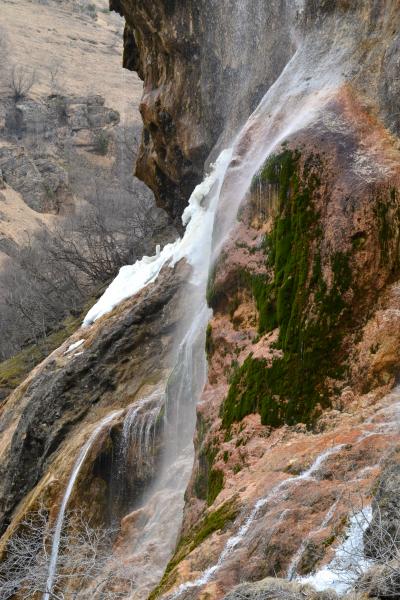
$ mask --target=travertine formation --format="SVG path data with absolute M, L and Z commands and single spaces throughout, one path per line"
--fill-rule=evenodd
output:
M 214 312 L 207 331 L 208 381 L 199 404 L 195 437 L 195 461 L 187 493 L 184 518 L 175 552 L 151 598 L 205 599 L 332 597 L 281 579 L 308 575 L 332 559 L 348 524 L 348 514 L 373 500 L 370 532 L 376 529 L 381 509 L 389 530 L 396 519 L 399 429 L 399 393 L 395 386 L 398 374 L 400 338 L 400 168 L 398 79 L 400 19 L 399 0 L 244 2 L 111 0 L 111 7 L 126 17 L 124 65 L 137 71 L 145 83 L 141 109 L 145 129 L 136 173 L 154 190 L 160 204 L 176 219 L 181 213 L 195 184 L 201 179 L 206 160 L 235 137 L 234 154 L 222 190 L 215 228 L 216 259 L 210 273 L 207 299 Z M 177 322 L 176 300 L 187 273 L 181 264 L 172 279 L 165 271 L 159 281 L 93 326 L 83 355 L 66 359 L 61 351 L 49 358 L 10 398 L 2 410 L 6 421 L 3 465 L 8 474 L 1 486 L 4 524 L 11 523 L 6 537 L 17 527 L 21 514 L 40 496 L 52 504 L 56 495 L 48 484 L 53 476 L 63 483 L 68 475 L 61 466 L 64 445 L 78 443 L 81 424 L 99 407 L 127 406 L 143 384 L 152 382 L 169 351 L 171 327 Z M 95 493 L 88 494 L 79 481 L 73 500 L 102 517 L 107 475 L 98 465 L 108 465 L 110 439 L 100 441 L 84 470 L 89 483 L 100 474 Z M 141 538 L 141 520 L 157 508 L 145 505 L 124 518 L 115 551 L 126 557 L 129 541 Z M 376 596 L 385 597 L 389 592 L 376 584 L 373 573 L 365 584 Z M 43 386 L 51 401 L 49 413 L 43 403 Z M 136 389 L 136 366 L 145 366 Z M 145 561 L 157 561 L 157 548 Z
M 285 3 L 278 8 L 268 3 L 234 3 L 244 16 L 239 27 L 245 52 L 230 52 L 233 11 L 215 15 L 222 3 L 196 3 L 196 8 L 163 2 L 146 3 L 126 0 L 110 4 L 126 17 L 124 65 L 137 70 L 145 82 L 142 110 L 145 131 L 138 171 L 173 216 L 177 210 L 169 198 L 184 198 L 185 172 L 177 170 L 176 146 L 196 171 L 196 161 L 189 148 L 198 142 L 198 129 L 205 147 L 199 159 L 200 168 L 223 130 L 225 142 L 241 121 L 239 104 L 248 115 L 261 90 L 254 82 L 276 83 L 237 141 L 235 157 L 227 176 L 216 225 L 216 241 L 232 205 L 241 205 L 239 220 L 222 246 L 210 279 L 208 300 L 215 312 L 207 333 L 209 381 L 198 410 L 197 456 L 188 493 L 181 541 L 154 598 L 183 582 L 181 598 L 220 598 L 236 581 L 286 574 L 303 540 L 308 540 L 298 559 L 297 572 L 306 573 L 327 556 L 349 508 L 339 500 L 346 487 L 353 494 L 358 486 L 367 499 L 383 457 L 398 438 L 377 432 L 364 437 L 360 423 L 382 410 L 381 400 L 394 384 L 397 374 L 400 318 L 398 289 L 399 191 L 397 68 L 400 25 L 397 2 Z M 315 482 L 293 487 L 285 502 L 271 502 L 257 517 L 250 533 L 209 580 L 200 576 L 217 563 L 227 540 L 238 529 L 258 499 L 272 492 L 281 479 L 300 472 L 313 460 L 315 447 L 321 452 L 333 445 L 345 445 L 328 460 L 332 489 L 321 471 Z M 195 543 L 201 523 L 226 505 L 239 502 L 243 512 L 234 522 L 231 513 L 202 544 Z M 233 88 L 223 79 L 224 65 L 244 60 L 236 74 L 241 84 L 232 101 Z M 248 25 L 260 43 L 249 57 L 245 40 Z M 204 97 L 200 81 L 211 65 L 215 73 Z M 269 41 L 259 36 L 257 13 L 264 11 L 264 32 Z M 320 527 L 335 501 L 337 505 L 328 527 Z M 247 190 L 241 187 L 244 169 L 250 170 Z M 280 51 L 283 63 L 278 64 L 269 48 Z M 368 463 L 346 456 L 346 451 L 365 457 Z M 200 45 L 183 50 L 193 39 Z M 297 464 L 300 456 L 309 456 L 305 464 Z M 165 128 L 164 110 L 172 119 Z M 184 126 L 189 112 L 192 127 Z M 223 62 L 212 61 L 226 52 Z

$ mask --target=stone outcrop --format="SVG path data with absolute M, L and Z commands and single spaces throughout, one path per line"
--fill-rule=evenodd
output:
M 1 408 L 1 461 L 0 514 L 2 531 L 12 522 L 14 509 L 21 501 L 28 511 L 39 497 L 53 498 L 57 496 L 70 472 L 85 431 L 90 425 L 112 410 L 125 408 L 133 402 L 139 393 L 163 380 L 171 367 L 174 344 L 172 332 L 177 321 L 181 318 L 179 300 L 187 270 L 183 264 L 178 264 L 172 275 L 168 267 L 155 284 L 148 286 L 134 301 L 128 300 L 111 314 L 89 328 L 81 329 L 32 372 L 26 381 L 10 395 Z M 106 472 L 102 487 L 104 494 L 99 501 L 103 511 L 108 510 L 104 485 L 110 485 Z M 86 483 L 89 487 L 90 473 L 96 459 L 96 453 L 88 464 L 89 471 L 86 475 Z M 74 351 L 68 351 L 70 345 L 81 338 L 85 342 Z M 93 498 L 87 498 L 89 507 L 99 511 Z M 101 445 L 97 453 L 102 451 Z
M 237 128 L 245 120 L 280 73 L 294 51 L 294 44 L 290 39 L 290 20 L 292 10 L 279 1 L 248 3 L 233 3 L 228 0 L 214 2 L 193 0 L 183 3 L 164 0 L 111 0 L 110 6 L 126 18 L 124 41 L 124 67 L 137 71 L 144 82 L 144 91 L 140 108 L 144 125 L 142 144 L 136 167 L 136 175 L 145 181 L 154 192 L 159 204 L 175 218 L 181 214 L 194 187 L 202 178 L 205 160 L 224 132 L 219 144 L 226 143 Z
M 26 99 L 8 105 L 1 134 L 4 138 L 0 146 L 0 168 L 3 180 L 20 193 L 29 207 L 38 212 L 51 213 L 68 212 L 73 210 L 74 197 L 70 188 L 67 167 L 63 153 L 65 148 L 69 144 L 91 150 L 96 149 L 96 139 L 119 123 L 119 113 L 104 106 L 104 99 L 100 96 L 74 97 L 55 95 L 41 101 Z
M 45 151 L 36 151 L 30 152 L 22 146 L 18 145 L 0 146 L 0 165 L 3 175 L 3 180 L 22 195 L 29 207 L 39 212 L 57 213 L 61 210 L 66 209 L 72 202 L 72 195 L 68 187 L 68 175 L 55 154 L 50 154 Z

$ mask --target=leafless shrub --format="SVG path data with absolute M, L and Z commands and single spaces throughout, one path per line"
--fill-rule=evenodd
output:
M 60 94 L 61 91 L 60 76 L 62 72 L 63 65 L 61 60 L 55 57 L 47 66 L 47 72 L 48 70 L 50 88 L 52 94 Z
M 110 143 L 110 136 L 107 131 L 101 130 L 95 133 L 93 139 L 93 147 L 95 152 L 103 156 L 107 155 Z
M 23 65 L 15 65 L 11 68 L 10 77 L 10 82 L 9 82 L 13 98 L 14 98 L 15 102 L 25 98 L 29 93 L 36 81 L 36 71 L 29 68 Z
M 390 521 L 383 512 L 380 505 L 374 500 L 373 507 L 365 507 L 360 510 L 352 507 L 350 514 L 350 526 L 343 541 L 338 550 L 331 566 L 332 570 L 348 588 L 353 588 L 362 594 L 366 593 L 370 596 L 386 598 L 400 598 L 400 506 L 390 506 Z
M 112 546 L 117 531 L 110 528 L 92 525 L 81 511 L 73 511 L 66 515 L 60 542 L 56 575 L 53 588 L 50 592 L 50 598 L 57 600 L 68 598 L 76 600 L 113 600 L 124 597 L 133 588 L 129 572 L 113 555 Z M 30 514 L 21 525 L 18 532 L 9 540 L 6 550 L 6 556 L 0 564 L 0 600 L 10 600 L 18 591 L 18 597 L 26 600 L 35 598 L 45 593 L 48 574 L 53 528 L 49 525 L 47 511 L 41 507 L 37 512 Z
M 109 169 L 86 157 L 71 144 L 66 143 L 63 152 L 63 163 L 68 171 L 69 188 L 78 200 L 74 214 L 59 216 L 57 227 L 51 230 L 43 230 L 27 239 L 23 247 L 7 250 L 10 259 L 0 272 L 0 324 L 3 335 L 0 339 L 0 361 L 17 353 L 23 346 L 40 341 L 49 333 L 68 315 L 78 316 L 84 305 L 97 289 L 114 277 L 122 265 L 131 264 L 145 254 L 154 254 L 156 244 L 175 238 L 173 230 L 168 228 L 168 219 L 162 210 L 155 207 L 151 192 L 132 175 L 132 165 L 136 154 L 140 128 L 119 126 L 115 134 L 116 143 L 112 145 L 116 157 Z M 39 143 L 43 143 L 43 136 L 38 136 Z

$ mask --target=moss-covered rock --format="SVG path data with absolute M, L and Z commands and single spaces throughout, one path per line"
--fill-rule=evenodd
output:
M 230 522 L 236 518 L 239 509 L 234 499 L 225 503 L 216 510 L 208 513 L 204 517 L 191 532 L 180 540 L 174 555 L 167 567 L 161 582 L 149 597 L 149 600 L 154 600 L 167 590 L 173 586 L 176 580 L 176 573 L 174 571 L 178 564 L 183 560 L 205 540 L 209 536 L 215 532 L 223 529 Z
M 341 377 L 344 368 L 341 349 L 344 332 L 351 319 L 351 311 L 344 297 L 352 286 L 351 255 L 347 252 L 334 252 L 328 259 L 324 269 L 330 273 L 329 286 L 323 274 L 321 262 L 321 244 L 322 236 L 316 199 L 319 192 L 322 163 L 318 156 L 312 155 L 302 162 L 300 152 L 285 149 L 280 155 L 270 157 L 253 182 L 253 186 L 278 184 L 279 205 L 272 229 L 265 239 L 266 260 L 270 276 L 248 276 L 259 314 L 259 333 L 263 334 L 279 327 L 277 346 L 282 352 L 282 357 L 273 359 L 272 363 L 249 356 L 235 373 L 221 412 L 224 428 L 248 414 L 259 411 L 263 424 L 277 427 L 284 423 L 293 424 L 299 422 L 312 423 L 322 408 L 329 406 L 331 391 L 326 384 L 327 378 L 336 379 Z
M 213 446 L 204 446 L 199 450 L 198 461 L 198 467 L 194 484 L 194 492 L 199 499 L 206 500 L 209 506 L 213 503 L 223 488 L 224 478 L 223 472 L 213 466 L 217 451 Z

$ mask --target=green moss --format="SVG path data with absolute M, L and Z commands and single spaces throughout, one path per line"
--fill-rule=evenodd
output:
M 210 473 L 208 481 L 207 500 L 208 505 L 211 506 L 223 488 L 224 479 L 224 475 L 222 471 L 218 469 L 212 469 Z
M 207 358 L 210 359 L 214 352 L 214 347 L 212 333 L 212 327 L 210 323 L 207 325 L 206 334 L 206 339 L 205 346 Z
M 212 504 L 223 488 L 224 478 L 223 472 L 221 470 L 213 468 L 214 461 L 217 453 L 217 449 L 214 446 L 210 445 L 202 448 L 198 457 L 198 469 L 194 484 L 194 492 L 199 499 L 206 500 L 208 505 Z
M 391 188 L 387 193 L 378 195 L 375 205 L 375 214 L 378 224 L 378 234 L 380 249 L 380 262 L 382 267 L 386 268 L 390 266 L 392 273 L 397 272 L 400 266 L 400 211 L 398 207 L 398 193 L 395 188 Z
M 364 248 L 367 240 L 367 237 L 365 232 L 358 232 L 352 236 L 352 247 L 354 251 L 357 251 Z
M 389 206 L 386 202 L 382 200 L 378 200 L 375 208 L 375 212 L 378 219 L 379 229 L 379 239 L 381 250 L 381 263 L 387 263 L 389 256 L 389 241 L 392 235 L 391 231 L 391 227 L 389 215 Z
M 222 299 L 224 299 L 224 294 L 218 288 L 215 281 L 218 267 L 224 259 L 224 255 L 222 253 L 221 255 L 216 263 L 214 263 L 209 272 L 206 290 L 206 299 L 209 307 L 215 308 Z
M 41 339 L 37 344 L 31 345 L 25 348 L 13 357 L 0 363 L 0 387 L 7 390 L 16 388 L 25 378 L 31 370 L 53 351 L 61 345 L 80 325 L 81 319 L 69 316 L 62 321 L 58 330 L 50 334 L 45 338 Z
M 238 509 L 235 500 L 231 500 L 224 504 L 215 511 L 208 513 L 204 518 L 193 530 L 189 535 L 182 538 L 179 543 L 173 557 L 168 564 L 161 582 L 149 597 L 149 600 L 154 600 L 171 587 L 174 583 L 176 578 L 173 573 L 175 567 L 200 545 L 205 539 L 215 532 L 223 529 L 227 523 L 235 519 L 238 513 Z
M 322 235 L 318 222 L 319 216 L 315 209 L 313 198 L 320 184 L 317 174 L 321 169 L 320 159 L 313 154 L 305 161 L 302 173 L 299 165 L 300 153 L 286 149 L 278 156 L 271 157 L 259 174 L 260 181 L 279 185 L 279 208 L 272 231 L 265 240 L 266 261 L 273 273 L 271 278 L 251 277 L 251 285 L 259 314 L 259 334 L 279 328 L 277 347 L 284 355 L 268 364 L 265 360 L 255 359 L 250 355 L 234 374 L 229 391 L 221 410 L 223 426 L 229 428 L 232 423 L 251 413 L 260 412 L 262 423 L 273 427 L 300 422 L 311 424 L 322 408 L 329 406 L 330 392 L 325 385 L 325 379 L 342 377 L 341 343 L 345 324 L 349 321 L 350 312 L 343 297 L 353 282 L 348 254 L 337 252 L 330 257 L 330 266 L 333 281 L 329 290 L 323 278 L 319 246 Z

